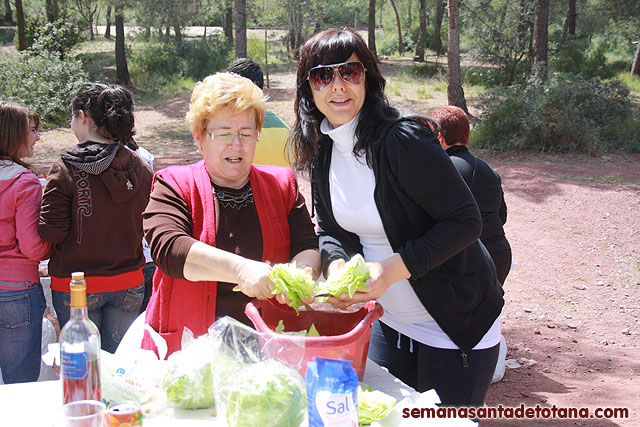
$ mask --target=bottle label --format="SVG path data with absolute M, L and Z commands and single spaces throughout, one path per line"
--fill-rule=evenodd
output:
M 72 353 L 66 352 L 61 352 L 61 367 L 63 378 L 78 380 L 87 378 L 88 374 L 87 370 L 88 364 L 88 352 L 76 352 Z

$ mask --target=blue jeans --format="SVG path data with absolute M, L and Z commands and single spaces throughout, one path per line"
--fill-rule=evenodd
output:
M 153 282 L 153 278 L 156 268 L 155 264 L 152 262 L 147 262 L 143 268 L 143 273 L 145 281 L 145 286 L 144 297 L 143 302 L 139 310 L 139 314 L 145 311 L 149 301 L 152 294 Z
M 144 297 L 144 281 L 142 283 L 132 288 L 119 291 L 87 294 L 87 307 L 90 320 L 94 322 L 100 331 L 101 339 L 101 348 L 106 351 L 114 353 L 127 330 L 137 317 Z M 61 329 L 69 319 L 70 313 L 70 296 L 69 292 L 52 291 L 53 303 Z
M 3 380 L 5 384 L 37 381 L 40 373 L 41 355 L 42 318 L 46 307 L 46 303 L 41 283 L 35 283 L 26 289 L 18 290 L 10 290 L 0 289 L 0 367 L 2 371 Z

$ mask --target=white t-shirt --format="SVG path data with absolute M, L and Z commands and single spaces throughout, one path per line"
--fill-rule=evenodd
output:
M 383 227 L 382 221 L 374 200 L 375 177 L 372 169 L 366 165 L 366 158 L 356 158 L 352 152 L 355 139 L 354 134 L 358 116 L 351 121 L 333 130 L 326 119 L 321 123 L 321 132 L 331 137 L 334 143 L 331 155 L 331 162 L 329 170 L 329 181 L 332 209 L 337 223 L 344 229 L 359 236 L 365 261 L 370 262 L 382 261 L 394 254 Z M 416 341 L 433 347 L 445 349 L 454 349 L 458 348 L 429 314 L 420 301 L 408 280 L 404 279 L 391 285 L 378 300 L 384 308 L 384 314 L 380 321 Z M 501 332 L 499 316 L 490 329 L 473 349 L 485 349 L 499 344 Z

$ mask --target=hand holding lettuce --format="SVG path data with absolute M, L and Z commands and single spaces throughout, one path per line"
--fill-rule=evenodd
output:
M 299 307 L 304 299 L 312 298 L 314 294 L 315 282 L 310 273 L 303 269 L 297 268 L 295 261 L 292 263 L 275 264 L 269 276 L 275 287 L 273 294 L 284 293 L 289 300 L 289 305 L 298 312 Z
M 316 290 L 316 294 L 323 294 L 327 293 L 335 297 L 339 297 L 346 292 L 352 298 L 358 289 L 366 289 L 365 283 L 370 277 L 369 270 L 363 258 L 360 254 L 356 254 L 340 269 L 332 272 L 324 283 L 320 283 Z

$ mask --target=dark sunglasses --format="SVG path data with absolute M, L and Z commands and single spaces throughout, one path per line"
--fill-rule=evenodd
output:
M 336 71 L 343 81 L 350 84 L 359 85 L 363 81 L 366 69 L 362 63 L 358 61 L 351 61 L 342 63 L 329 65 L 319 65 L 311 69 L 308 74 L 307 78 L 312 89 L 318 91 L 326 89 L 335 80 Z
M 66 122 L 69 124 L 71 123 L 73 116 L 74 118 L 75 112 L 73 112 L 66 118 Z

